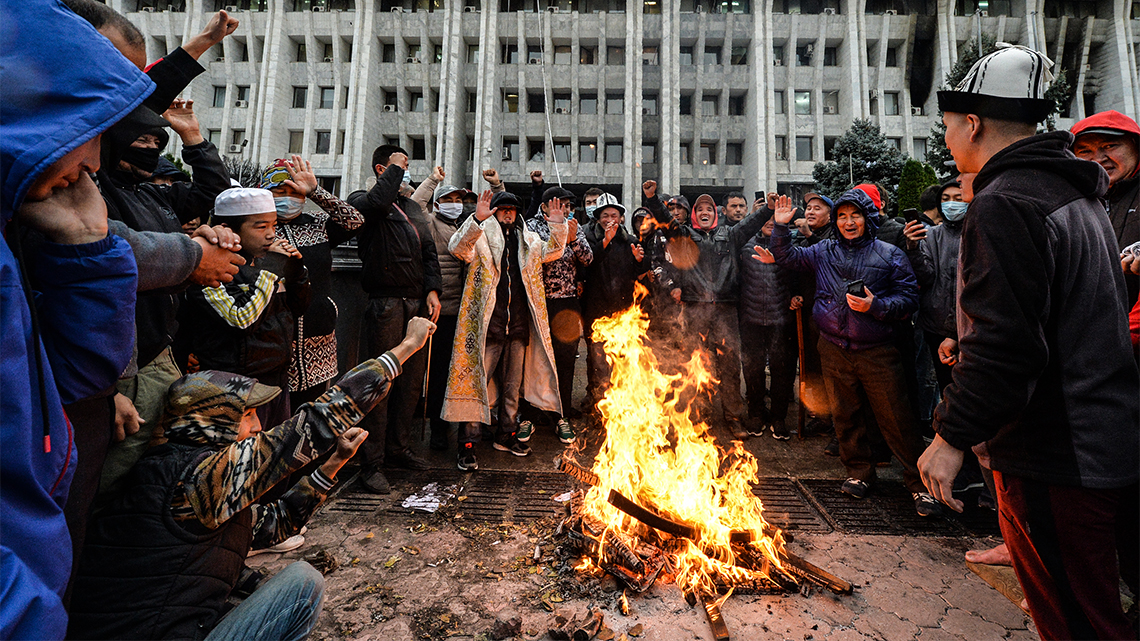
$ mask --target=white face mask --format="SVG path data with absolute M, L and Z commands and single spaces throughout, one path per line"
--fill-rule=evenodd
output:
M 446 220 L 455 220 L 463 213 L 464 203 L 437 203 L 437 210 L 439 215 Z
M 588 218 L 593 219 L 594 217 L 594 213 L 598 207 L 595 205 L 585 205 L 585 213 Z
M 965 215 L 969 205 L 968 203 L 959 201 L 945 201 L 941 203 L 941 212 L 944 218 L 951 222 L 955 222 L 961 220 Z
M 402 181 L 405 183 L 410 183 L 412 179 L 412 178 L 411 174 L 409 170 L 405 169 L 404 174 Z

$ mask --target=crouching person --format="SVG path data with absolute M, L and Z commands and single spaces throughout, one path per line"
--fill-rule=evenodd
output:
M 567 233 L 566 204 L 555 198 L 548 204 L 547 217 L 551 236 L 545 241 L 521 224 L 520 201 L 514 194 L 484 192 L 479 198 L 475 212 L 453 235 L 448 246 L 452 254 L 470 265 L 464 287 L 453 348 L 453 358 L 442 411 L 442 420 L 463 423 L 457 465 L 462 470 L 478 469 L 473 447 L 480 434 L 480 424 L 492 425 L 492 414 L 498 419 L 493 448 L 522 457 L 530 454 L 530 448 L 517 438 L 519 399 L 523 395 L 535 408 L 560 414 L 562 410 L 545 299 L 542 264 L 561 257 Z
M 322 605 L 323 577 L 305 562 L 294 563 L 260 587 L 240 605 L 225 615 L 225 606 L 252 544 L 271 545 L 298 533 L 332 487 L 337 473 L 368 435 L 355 424 L 387 394 L 404 361 L 421 348 L 436 325 L 419 317 L 410 320 L 406 337 L 395 348 L 350 370 L 338 384 L 279 426 L 262 432 L 255 409 L 280 394 L 281 389 L 262 385 L 247 377 L 210 370 L 184 376 L 170 387 L 161 427 L 168 442 L 152 447 L 133 468 L 122 491 L 91 521 L 86 548 L 75 581 L 69 637 L 89 639 L 305 639 L 315 626 Z M 330 450 L 335 450 L 327 461 L 278 500 L 264 505 L 256 504 L 262 494 L 296 470 Z

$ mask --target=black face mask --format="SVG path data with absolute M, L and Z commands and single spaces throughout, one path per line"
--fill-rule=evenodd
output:
M 137 168 L 148 173 L 153 173 L 157 168 L 162 149 L 158 148 L 142 148 L 131 146 L 123 150 L 120 159 Z

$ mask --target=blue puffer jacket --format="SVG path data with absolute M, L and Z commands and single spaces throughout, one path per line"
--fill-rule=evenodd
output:
M 910 264 L 903 251 L 875 238 L 876 230 L 872 219 L 868 219 L 863 236 L 850 241 L 837 232 L 837 240 L 824 240 L 809 247 L 793 247 L 787 225 L 776 224 L 771 238 L 771 248 L 778 265 L 796 270 L 814 272 L 817 284 L 813 315 L 825 339 L 845 349 L 860 350 L 890 344 L 893 332 L 891 322 L 903 319 L 918 309 L 918 286 Z M 847 283 L 859 279 L 874 296 L 870 313 L 854 312 L 846 302 Z M 869 197 L 861 191 L 852 189 L 835 202 L 835 212 L 844 204 L 853 204 L 862 212 L 868 212 L 873 205 Z
M 0 249 L 0 452 L 0 639 L 63 639 L 68 623 L 61 599 L 72 567 L 72 548 L 63 512 L 76 458 L 71 429 L 61 406 L 111 387 L 130 359 L 134 343 L 134 318 L 137 272 L 130 246 L 116 235 L 81 245 L 41 244 L 31 265 L 21 266 L 9 247 L 20 235 L 7 227 L 35 179 L 68 152 L 89 141 L 134 109 L 153 90 L 154 84 L 89 25 L 57 1 L 0 2 L 0 84 L 5 90 L 0 118 L 0 230 L 8 231 Z M 34 327 L 22 284 L 22 269 L 33 268 L 37 278 L 38 333 Z

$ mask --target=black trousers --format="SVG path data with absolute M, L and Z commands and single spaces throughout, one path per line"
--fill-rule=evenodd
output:
M 73 548 L 72 577 L 78 565 L 84 545 L 87 524 L 99 485 L 104 463 L 113 440 L 115 415 L 114 393 L 107 396 L 81 400 L 65 406 L 65 412 L 72 425 L 74 444 L 77 454 L 77 462 L 64 510 Z M 72 585 L 70 580 L 63 601 L 66 607 L 70 600 Z M 60 446 L 53 442 L 54 447 Z
M 794 324 L 774 325 L 757 325 L 742 320 L 740 324 L 741 343 L 750 347 L 741 350 L 741 356 L 749 417 L 768 423 L 783 423 L 786 419 L 792 395 L 797 353 Z M 765 372 L 766 366 L 770 376 L 770 387 Z
M 445 443 L 450 431 L 450 424 L 442 420 L 441 415 L 452 357 L 452 348 L 457 326 L 457 315 L 441 315 L 437 321 L 437 328 L 433 336 L 433 345 L 428 366 L 428 375 L 426 403 L 426 411 L 430 424 L 433 442 Z M 438 338 L 439 346 L 434 345 L 434 340 Z
M 546 303 L 562 410 L 564 415 L 570 407 L 574 380 L 574 374 L 582 333 L 582 314 L 580 302 L 576 296 L 569 298 L 547 298 Z

